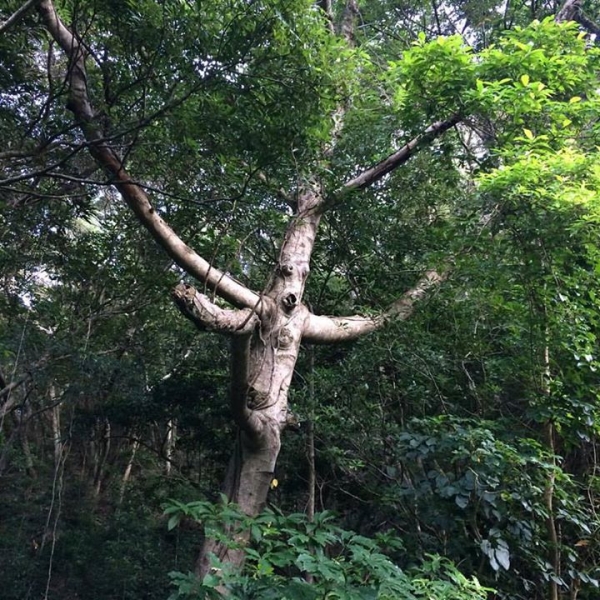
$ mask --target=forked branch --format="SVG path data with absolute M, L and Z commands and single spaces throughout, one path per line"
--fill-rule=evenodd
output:
M 120 158 L 114 150 L 103 140 L 100 129 L 96 126 L 96 113 L 89 96 L 85 64 L 86 50 L 79 40 L 62 22 L 55 9 L 51 0 L 41 0 L 38 6 L 38 10 L 50 34 L 64 52 L 69 62 L 68 76 L 69 98 L 67 106 L 73 113 L 88 142 L 90 152 L 101 167 L 112 177 L 112 181 L 140 222 L 176 263 L 189 274 L 206 284 L 208 288 L 227 301 L 240 308 L 253 308 L 259 300 L 259 295 L 231 277 L 215 268 L 187 245 L 157 213 L 144 190 L 132 180 L 126 171 Z
M 199 292 L 191 286 L 181 283 L 173 290 L 173 298 L 176 304 L 183 314 L 195 324 L 200 330 L 211 331 L 234 335 L 250 335 L 258 324 L 259 318 L 257 312 L 261 309 L 260 304 L 255 309 L 231 310 L 223 309 L 215 304 L 205 295 Z

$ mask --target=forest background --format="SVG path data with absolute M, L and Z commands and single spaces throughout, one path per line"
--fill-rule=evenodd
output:
M 297 598 L 594 599 L 600 594 L 598 439 L 600 399 L 598 346 L 600 253 L 599 64 L 600 7 L 594 1 L 448 1 L 166 0 L 9 2 L 0 9 L 0 286 L 0 586 L 2 598 L 156 599 L 169 597 Z

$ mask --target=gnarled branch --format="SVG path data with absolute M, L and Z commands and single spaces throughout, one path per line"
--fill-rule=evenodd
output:
M 234 335 L 249 335 L 259 323 L 258 311 L 262 309 L 260 299 L 257 306 L 251 309 L 233 310 L 222 309 L 211 301 L 207 296 L 199 292 L 191 286 L 181 283 L 173 290 L 173 298 L 176 304 L 183 314 L 195 324 L 199 329 Z
M 566 0 L 566 1 L 558 12 L 555 17 L 555 21 L 559 23 L 570 21 L 574 21 L 590 33 L 600 37 L 600 25 L 587 17 L 584 13 L 582 7 L 582 0 Z
M 429 270 L 424 274 L 416 285 L 406 292 L 383 313 L 376 316 L 370 317 L 357 315 L 348 317 L 319 316 L 312 314 L 306 320 L 302 338 L 306 343 L 325 344 L 350 341 L 355 340 L 380 328 L 392 320 L 407 320 L 414 311 L 416 303 L 426 297 L 429 292 L 447 278 L 448 272 L 441 273 L 435 270 Z

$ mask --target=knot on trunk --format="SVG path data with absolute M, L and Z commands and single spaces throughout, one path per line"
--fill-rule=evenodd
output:
M 289 293 L 283 297 L 282 301 L 283 309 L 287 312 L 291 312 L 299 303 L 299 297 L 293 293 Z
M 287 348 L 291 346 L 294 340 L 292 331 L 286 327 L 283 327 L 279 332 L 277 340 L 277 347 L 283 349 Z
M 249 388 L 247 395 L 247 407 L 251 410 L 263 410 L 268 407 L 268 393 L 259 391 L 255 388 Z
M 288 277 L 292 275 L 294 271 L 294 265 L 288 262 L 284 262 L 279 265 L 279 270 L 281 274 L 285 277 Z

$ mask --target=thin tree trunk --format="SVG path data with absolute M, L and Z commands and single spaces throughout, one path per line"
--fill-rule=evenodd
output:
M 546 526 L 550 544 L 549 559 L 556 577 L 560 577 L 561 563 L 561 555 L 553 505 L 554 501 L 556 457 L 555 428 L 552 421 L 548 420 L 544 425 L 544 437 L 551 456 L 552 467 L 547 479 L 544 491 L 544 501 L 547 512 Z M 542 309 L 546 323 L 544 332 L 545 342 L 543 353 L 542 393 L 548 398 L 551 393 L 550 383 L 551 375 L 549 340 L 550 333 L 547 322 L 547 311 L 544 305 Z M 557 582 L 551 579 L 549 583 L 549 600 L 559 600 L 559 590 Z
M 306 514 L 309 522 L 313 522 L 315 514 L 316 494 L 316 477 L 315 454 L 314 420 L 315 398 L 314 371 L 314 347 L 309 348 L 309 368 L 308 391 L 308 404 L 309 416 L 307 420 L 307 434 L 306 445 L 308 476 L 308 496 L 306 508 Z M 312 584 L 314 580 L 313 573 L 305 573 L 304 577 L 308 584 Z
M 550 553 L 549 558 L 556 576 L 560 578 L 561 560 L 559 542 L 553 507 L 555 484 L 555 473 L 553 469 L 547 479 L 544 491 L 544 501 L 548 516 L 546 520 L 546 525 L 550 546 Z M 548 448 L 552 455 L 552 466 L 555 467 L 555 444 L 554 440 L 555 434 L 553 422 L 549 421 L 544 424 L 544 431 Z M 551 579 L 549 585 L 549 600 L 559 600 L 559 595 L 558 584 Z
M 12 431 L 10 435 L 6 440 L 2 449 L 2 453 L 0 455 L 0 477 L 2 477 L 7 469 L 9 465 L 9 459 L 10 451 L 14 443 L 18 439 L 19 431 L 19 426 L 17 425 Z
M 131 451 L 129 459 L 123 475 L 121 483 L 119 496 L 119 500 L 118 504 L 121 505 L 123 501 L 127 485 L 130 478 L 137 451 L 139 446 L 139 441 L 136 437 L 132 443 Z
M 102 486 L 104 473 L 104 469 L 110 450 L 111 425 L 109 420 L 105 419 L 103 435 L 102 436 L 102 441 L 99 445 L 102 450 L 102 453 L 98 452 L 95 472 L 94 485 L 94 493 L 96 497 L 99 497 Z
M 167 423 L 167 431 L 165 447 L 165 459 L 166 457 L 165 470 L 166 476 L 169 477 L 171 473 L 172 465 L 172 461 L 175 449 L 177 432 L 177 423 L 175 419 L 169 419 Z
M 27 433 L 28 428 L 26 421 L 26 415 L 21 415 L 21 423 L 19 429 L 19 438 L 25 461 L 26 470 L 29 476 L 34 479 L 37 478 L 37 475 Z
M 60 463 L 62 455 L 62 443 L 61 420 L 60 409 L 61 411 L 61 404 L 56 401 L 56 391 L 54 385 L 51 383 L 49 390 L 49 397 L 52 407 L 50 415 L 51 419 L 52 434 L 54 454 L 54 461 L 56 466 Z
M 314 420 L 310 417 L 307 422 L 307 453 L 308 475 L 308 496 L 306 508 L 306 514 L 309 521 L 314 521 L 316 498 L 316 477 L 315 454 Z
M 315 397 L 314 374 L 314 348 L 311 347 L 309 351 L 309 378 L 308 383 L 309 391 L 309 417 L 307 421 L 307 439 L 306 444 L 308 475 L 308 496 L 306 510 L 308 521 L 314 521 L 316 497 L 316 477 L 315 454 L 314 417 Z

